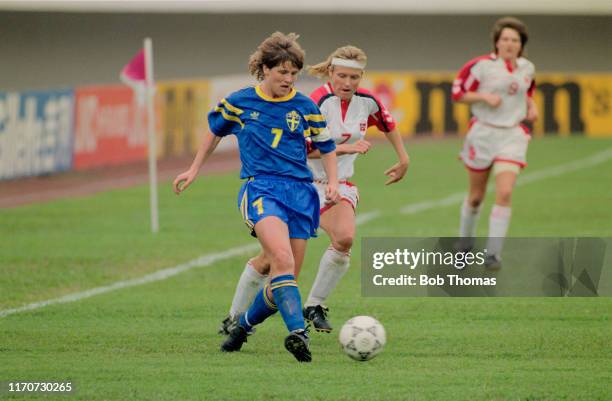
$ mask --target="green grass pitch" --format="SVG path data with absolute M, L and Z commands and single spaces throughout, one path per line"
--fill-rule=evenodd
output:
M 328 302 L 335 333 L 312 335 L 313 364 L 299 364 L 283 349 L 284 325 L 277 315 L 265 322 L 239 353 L 227 355 L 218 352 L 222 338 L 215 333 L 228 308 L 235 285 L 248 255 L 234 257 L 154 283 L 119 290 L 78 301 L 0 317 L 0 381 L 72 381 L 77 389 L 73 395 L 57 396 L 0 394 L 0 399 L 133 400 L 577 400 L 611 400 L 612 354 L 612 298 L 365 298 L 360 295 L 360 236 L 453 236 L 457 232 L 459 203 L 407 215 L 397 213 L 406 204 L 435 200 L 466 190 L 467 176 L 456 157 L 461 145 L 458 140 L 426 141 L 408 143 L 412 163 L 404 182 L 385 188 L 383 171 L 395 162 L 391 148 L 381 142 L 357 162 L 355 180 L 360 189 L 359 214 L 380 210 L 380 217 L 359 226 L 350 270 Z M 160 234 L 150 235 L 148 223 L 148 190 L 146 186 L 0 211 L 0 311 L 137 277 L 209 254 L 252 242 L 235 204 L 240 183 L 236 173 L 216 176 L 201 176 L 187 192 L 177 198 L 166 181 L 160 188 Z M 597 165 L 557 175 L 516 187 L 510 236 L 612 236 L 612 158 Z M 339 350 L 337 330 L 346 319 L 359 314 L 374 315 L 386 327 L 388 342 L 382 354 L 365 364 L 352 361 Z M 593 155 L 612 147 L 612 140 L 544 137 L 532 140 L 526 175 Z M 300 281 L 303 298 L 311 287 L 320 256 L 329 242 L 324 233 L 310 242 Z M 477 234 L 484 236 L 492 197 L 489 193 Z

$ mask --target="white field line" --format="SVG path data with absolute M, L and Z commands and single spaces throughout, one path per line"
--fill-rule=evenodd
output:
M 39 302 L 33 303 L 16 308 L 4 310 L 0 311 L 0 318 L 16 313 L 34 310 L 51 305 L 78 301 L 83 299 L 121 289 L 164 280 L 196 267 L 202 267 L 211 265 L 216 262 L 247 253 L 253 252 L 259 249 L 259 243 L 252 243 L 248 245 L 231 248 L 221 252 L 204 255 L 188 262 L 169 268 L 163 269 L 139 278 L 116 282 L 107 286 L 98 287 L 88 290 L 71 294 L 61 297 Z
M 188 262 L 169 268 L 164 269 L 139 278 L 116 282 L 107 286 L 97 287 L 86 291 L 70 294 L 62 297 L 34 303 L 15 308 L 0 311 L 0 318 L 13 314 L 38 309 L 51 305 L 78 301 L 97 295 L 121 289 L 163 280 L 194 268 L 208 266 L 216 262 L 247 253 L 253 252 L 259 249 L 259 243 L 252 244 L 231 248 L 222 252 L 204 255 Z M 526 184 L 561 175 L 600 164 L 605 162 L 612 158 L 612 147 L 588 157 L 520 176 L 517 182 L 517 186 Z M 441 199 L 414 203 L 405 206 L 399 211 L 403 214 L 414 214 L 437 207 L 450 206 L 463 200 L 465 193 L 459 192 Z M 383 214 L 378 209 L 357 216 L 356 224 L 361 225 L 378 218 Z
M 612 159 L 612 147 L 585 158 L 576 160 L 530 173 L 520 175 L 515 186 L 520 186 L 562 175 L 582 169 L 588 168 L 605 162 Z M 409 204 L 400 209 L 400 213 L 407 215 L 414 214 L 427 210 L 461 203 L 466 196 L 466 192 L 457 192 L 444 198 Z M 494 192 L 494 186 L 489 186 L 487 192 Z
M 361 225 L 378 218 L 381 214 L 382 213 L 378 210 L 374 210 L 374 211 L 367 212 L 365 213 L 361 213 L 356 216 L 355 221 L 356 225 Z

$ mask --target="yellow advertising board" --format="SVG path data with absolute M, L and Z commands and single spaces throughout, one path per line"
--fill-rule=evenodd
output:
M 469 108 L 465 105 L 452 102 L 451 97 L 453 73 L 409 72 L 368 72 L 363 86 L 371 90 L 387 106 L 398 122 L 398 130 L 406 136 L 431 135 L 438 137 L 449 135 L 465 134 L 470 117 Z M 536 136 L 548 134 L 557 135 L 585 135 L 591 137 L 612 136 L 612 74 L 557 74 L 543 73 L 536 76 L 537 87 L 534 98 L 539 110 L 539 119 L 533 126 L 533 132 Z
M 160 122 L 158 128 L 158 155 L 162 157 L 191 155 L 195 154 L 208 127 L 206 115 L 210 109 L 210 83 L 206 80 L 192 80 L 188 81 L 168 81 L 157 84 L 157 101 L 160 114 Z
M 456 73 L 442 72 L 374 72 L 366 72 L 362 86 L 372 91 L 386 106 L 396 119 L 399 132 L 406 137 L 421 136 L 439 137 L 465 135 L 470 118 L 470 111 L 467 105 L 455 103 L 451 99 L 452 83 Z M 543 73 L 536 76 L 537 87 L 534 98 L 539 110 L 539 119 L 532 127 L 534 136 L 553 135 L 584 135 L 590 137 L 612 137 L 612 74 L 567 74 Z M 166 81 L 158 84 L 157 103 L 159 113 L 158 132 L 159 157 L 194 155 L 208 127 L 206 115 L 217 100 L 219 89 L 228 86 L 228 78 L 220 77 L 210 80 Z M 244 85 L 241 80 L 239 86 L 235 76 L 229 82 L 238 87 Z M 370 128 L 369 135 L 382 135 L 374 128 Z

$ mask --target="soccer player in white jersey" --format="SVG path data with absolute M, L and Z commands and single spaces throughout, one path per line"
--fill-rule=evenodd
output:
M 372 145 L 364 139 L 368 126 L 375 126 L 384 133 L 396 152 L 399 161 L 384 172 L 389 178 L 384 185 L 396 183 L 404 177 L 409 165 L 409 158 L 404 148 L 400 134 L 396 131 L 394 119 L 381 102 L 370 92 L 359 87 L 366 66 L 367 56 L 361 49 L 353 46 L 345 46 L 337 49 L 324 61 L 309 68 L 309 73 L 329 81 L 314 91 L 311 96 L 325 117 L 330 134 L 336 145 L 340 202 L 335 204 L 325 204 L 325 188 L 327 180 L 318 149 L 310 152 L 308 163 L 312 171 L 321 202 L 321 212 L 320 225 L 330 237 L 331 243 L 321 258 L 318 272 L 309 295 L 305 303 L 304 316 L 314 327 L 316 331 L 331 332 L 332 327 L 327 318 L 327 307 L 323 304 L 349 267 L 350 253 L 355 235 L 355 211 L 359 198 L 357 186 L 349 181 L 353 175 L 355 159 L 359 154 L 366 154 Z M 265 280 L 269 267 L 265 255 L 261 254 L 249 261 L 238 283 L 229 316 L 223 322 L 219 333 L 226 332 L 234 317 L 242 312 L 257 289 Z
M 524 120 L 532 122 L 537 119 L 537 110 L 532 97 L 535 88 L 534 65 L 522 56 L 528 39 L 527 28 L 519 19 L 506 17 L 495 22 L 492 31 L 494 53 L 472 59 L 460 70 L 453 84 L 453 100 L 470 105 L 473 116 L 460 157 L 468 171 L 469 181 L 469 192 L 461 207 L 460 230 L 460 248 L 466 250 L 471 249 L 482 202 L 486 193 L 488 178 L 492 174 L 495 180 L 496 196 L 489 220 L 489 236 L 486 247 L 487 255 L 485 266 L 491 269 L 501 268 L 501 253 L 511 216 L 511 198 L 516 179 L 521 169 L 526 166 L 526 153 L 530 137 L 528 128 L 520 123 Z

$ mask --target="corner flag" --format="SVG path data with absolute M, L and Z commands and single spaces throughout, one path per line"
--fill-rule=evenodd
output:
M 151 231 L 156 234 L 159 230 L 158 207 L 157 182 L 157 166 L 156 159 L 157 155 L 156 146 L 154 104 L 155 86 L 153 78 L 153 66 L 152 41 L 149 37 L 144 40 L 144 48 L 140 50 L 122 70 L 120 76 L 121 81 L 128 85 L 133 89 L 138 100 L 138 105 L 142 106 L 142 99 L 146 100 L 147 112 L 148 150 L 150 193 Z
M 141 84 L 144 84 L 146 79 L 145 58 L 145 49 L 143 48 L 138 52 L 126 66 L 122 69 L 121 74 L 121 80 L 129 86 Z

